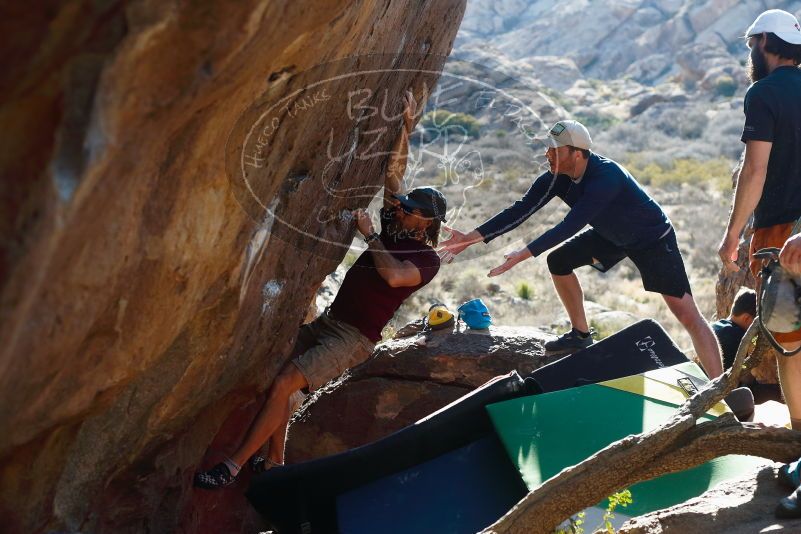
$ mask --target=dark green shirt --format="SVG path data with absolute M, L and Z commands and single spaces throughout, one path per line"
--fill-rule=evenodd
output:
M 723 361 L 724 370 L 729 369 L 733 364 L 740 343 L 745 334 L 745 330 L 729 319 L 722 319 L 712 324 L 712 328 L 720 344 Z

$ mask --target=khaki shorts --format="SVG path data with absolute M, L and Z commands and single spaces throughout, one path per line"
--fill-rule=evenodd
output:
M 356 327 L 329 317 L 326 312 L 310 323 L 303 325 L 300 330 L 293 351 L 294 358 L 292 362 L 306 379 L 309 391 L 315 391 L 347 370 L 367 360 L 373 352 L 375 344 L 361 333 Z
M 756 229 L 751 239 L 749 255 L 750 263 L 749 267 L 757 282 L 757 292 L 760 292 L 761 282 L 761 277 L 758 276 L 762 266 L 762 260 L 754 259 L 753 254 L 760 249 L 770 247 L 782 248 L 787 238 L 791 235 L 795 223 L 787 223 L 764 228 Z M 801 329 L 796 331 L 787 333 L 772 333 L 778 343 L 785 343 L 801 341 Z

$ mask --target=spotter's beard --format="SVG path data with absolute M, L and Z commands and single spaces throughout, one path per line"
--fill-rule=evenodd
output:
M 764 54 L 755 46 L 749 55 L 747 66 L 747 75 L 750 82 L 754 83 L 764 78 L 769 74 L 766 60 Z

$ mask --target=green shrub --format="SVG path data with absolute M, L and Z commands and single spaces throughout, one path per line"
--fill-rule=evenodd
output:
M 574 116 L 575 120 L 582 123 L 590 130 L 594 132 L 598 132 L 606 130 L 619 123 L 620 119 L 609 115 L 590 113 L 576 113 Z
M 669 166 L 663 166 L 653 162 L 645 163 L 634 154 L 624 165 L 639 182 L 658 187 L 688 183 L 696 185 L 707 185 L 722 191 L 729 190 L 731 186 L 731 175 L 733 162 L 723 157 L 706 160 L 702 160 L 691 158 L 684 158 L 673 160 Z
M 396 328 L 390 324 L 388 324 L 381 330 L 381 342 L 387 341 L 393 339 L 393 338 L 397 332 Z
M 553 100 L 559 105 L 563 107 L 566 111 L 570 112 L 573 107 L 573 101 L 571 100 L 562 93 L 548 87 L 540 87 L 539 90 L 541 93 L 549 97 Z
M 526 175 L 526 170 L 523 169 L 517 166 L 513 166 L 502 171 L 502 176 L 504 180 L 514 182 Z
M 599 323 L 592 318 L 589 323 L 590 328 L 596 332 L 594 337 L 596 341 L 599 341 L 606 338 L 617 332 L 611 331 L 605 328 Z
M 425 114 L 422 118 L 420 122 L 424 129 L 429 130 L 445 130 L 454 127 L 460 127 L 466 136 L 476 138 L 480 137 L 480 126 L 477 120 L 471 115 L 464 113 L 454 113 L 440 109 Z
M 683 78 L 681 82 L 683 89 L 687 92 L 694 92 L 697 88 L 697 81 L 691 78 Z
M 608 534 L 615 534 L 616 530 L 610 521 L 614 518 L 614 512 L 617 507 L 626 507 L 634 502 L 630 490 L 626 489 L 611 495 L 608 499 L 608 503 L 603 516 L 604 523 L 602 529 L 595 532 L 604 532 Z M 584 534 L 585 513 L 581 512 L 574 518 L 570 517 L 567 528 L 559 528 L 554 531 L 554 534 Z
M 725 75 L 717 78 L 714 85 L 714 90 L 717 95 L 723 97 L 732 97 L 736 93 L 738 86 L 737 82 L 730 76 Z
M 533 294 L 532 287 L 526 282 L 520 282 L 517 286 L 517 295 L 521 298 L 525 300 L 530 300 Z
M 601 80 L 596 78 L 587 78 L 587 81 L 590 86 L 595 89 L 598 90 L 602 89 L 605 83 Z
M 705 114 L 691 114 L 681 119 L 676 126 L 676 130 L 679 136 L 683 139 L 693 140 L 702 138 L 709 122 Z
M 633 502 L 632 495 L 629 489 L 624 490 L 616 493 L 609 497 L 609 503 L 603 516 L 605 531 L 609 534 L 614 534 L 615 530 L 611 522 L 614 517 L 614 511 L 619 506 L 624 507 L 624 508 Z
M 342 262 L 348 269 L 354 265 L 358 258 L 360 254 L 351 250 L 348 250 L 343 258 Z
M 554 532 L 554 534 L 584 534 L 585 512 L 580 512 L 574 517 L 569 518 L 567 528 L 557 528 Z

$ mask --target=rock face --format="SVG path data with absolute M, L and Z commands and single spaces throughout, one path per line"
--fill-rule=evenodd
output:
M 190 477 L 225 420 L 266 386 L 282 365 L 316 288 L 341 259 L 351 236 L 349 222 L 335 216 L 345 209 L 364 207 L 381 182 L 385 158 L 355 153 L 374 142 L 360 135 L 399 110 L 404 89 L 433 83 L 450 49 L 464 10 L 464 0 L 425 3 L 376 1 L 263 2 L 81 1 L 22 4 L 0 22 L 6 46 L 0 77 L 0 120 L 2 124 L 0 238 L 0 505 L 4 532 L 109 532 L 238 531 L 239 517 L 215 518 L 213 509 L 244 510 L 243 498 L 219 507 L 225 497 L 192 496 Z M 364 54 L 378 54 L 363 66 L 383 69 L 378 75 L 337 78 L 360 70 Z M 387 151 L 394 137 L 386 134 L 375 143 L 375 150 Z M 362 113 L 355 116 L 348 100 L 357 90 Z M 240 433 L 249 417 L 235 412 L 232 420 Z M 391 73 L 394 67 L 412 67 L 428 73 Z M 379 108 L 386 97 L 384 117 L 366 112 Z M 326 86 L 314 86 L 323 79 L 340 81 Z M 368 195 L 350 194 L 366 187 Z
M 801 528 L 801 520 L 779 520 L 775 518 L 773 512 L 779 500 L 786 495 L 787 491 L 781 488 L 776 479 L 776 471 L 780 464 L 775 464 L 761 469 L 751 476 L 720 484 L 696 498 L 679 505 L 629 520 L 617 532 L 628 534 L 682 534 L 692 532 L 723 532 L 734 534 L 773 532 L 798 532 Z
M 349 375 L 331 384 L 299 414 L 289 428 L 286 455 L 286 462 L 295 463 L 333 454 L 374 441 L 415 422 L 462 396 L 494 377 L 515 370 L 525 375 L 551 361 L 544 354 L 542 344 L 549 336 L 540 330 L 524 327 L 491 327 L 488 332 L 434 333 L 423 343 L 424 337 L 418 336 L 386 342 L 378 347 L 372 359 L 353 369 Z

